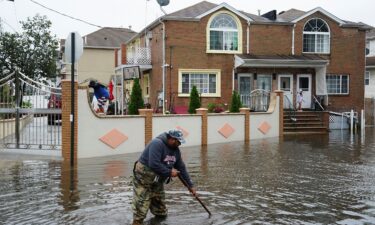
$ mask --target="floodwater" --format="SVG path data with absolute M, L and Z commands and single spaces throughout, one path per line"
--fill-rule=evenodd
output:
M 182 148 L 183 156 L 193 179 L 197 187 L 199 196 L 214 215 L 209 218 L 207 213 L 177 180 L 166 186 L 169 217 L 164 221 L 155 221 L 150 213 L 145 224 L 190 225 L 223 224 L 227 225 L 242 224 L 375 224 L 375 132 L 371 129 L 367 129 L 365 139 L 358 135 L 351 136 L 348 132 L 334 131 L 327 135 L 309 135 L 294 137 L 286 137 L 282 140 L 272 139 L 253 141 L 248 145 L 241 142 L 226 144 L 211 145 L 206 148 Z M 132 165 L 140 153 L 111 157 L 80 160 L 77 169 L 72 170 L 59 159 L 51 157 L 17 155 L 0 152 L 0 224 L 130 224 L 132 219 L 131 205 L 132 191 L 130 180 Z

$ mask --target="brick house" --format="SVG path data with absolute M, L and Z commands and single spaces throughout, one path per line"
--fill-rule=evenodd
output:
M 302 89 L 304 93 L 303 109 L 315 108 L 314 98 L 320 99 L 326 109 L 339 112 L 352 109 L 359 111 L 364 107 L 365 35 L 368 28 L 365 24 L 351 22 L 340 19 L 319 7 L 306 12 L 294 9 L 278 13 L 274 11 L 259 16 L 240 11 L 225 3 L 219 5 L 205 1 L 162 17 L 152 23 L 126 43 L 116 54 L 116 72 L 120 73 L 135 66 L 139 66 L 142 89 L 146 101 L 150 103 L 152 108 L 162 107 L 162 100 L 165 99 L 164 111 L 185 108 L 189 105 L 189 93 L 194 84 L 200 93 L 203 108 L 210 103 L 230 104 L 232 91 L 237 90 L 243 98 L 256 89 L 263 89 L 267 91 L 283 90 L 291 103 L 295 104 L 297 91 Z

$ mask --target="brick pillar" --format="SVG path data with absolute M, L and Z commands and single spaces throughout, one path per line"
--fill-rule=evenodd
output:
M 247 144 L 249 142 L 250 138 L 250 108 L 240 108 L 240 113 L 244 114 L 245 118 L 244 129 L 245 129 L 244 136 L 245 134 L 244 138 L 244 140 Z
M 71 108 L 71 80 L 64 80 L 61 82 L 62 86 L 62 142 L 62 154 L 64 161 L 70 162 L 71 156 L 71 124 L 70 120 Z M 75 106 L 74 117 L 74 135 L 75 133 L 74 140 L 74 159 L 75 165 L 77 162 L 77 155 L 78 137 L 77 139 L 78 133 L 78 112 L 77 114 L 78 100 L 77 96 L 78 94 L 78 84 L 79 83 L 75 82 L 74 87 Z
M 115 67 L 119 66 L 118 63 L 118 53 L 120 50 L 119 49 L 115 49 L 114 59 L 115 61 L 114 60 L 115 66 Z
M 127 47 L 126 49 L 126 44 L 121 44 L 121 64 L 124 65 L 122 64 L 127 64 L 127 60 L 126 51 Z
M 284 99 L 284 92 L 280 90 L 275 90 L 276 95 L 279 96 L 279 136 L 283 136 L 283 131 L 284 113 L 283 101 Z
M 153 121 L 152 122 L 153 116 L 152 118 L 153 113 L 153 109 L 139 109 L 139 114 L 145 117 L 145 131 L 144 129 L 145 135 L 145 147 L 152 139 L 152 129 L 153 129 L 152 125 Z
M 327 129 L 328 131 L 329 129 L 329 111 L 325 111 L 321 113 L 323 114 L 322 116 L 323 124 Z
M 197 109 L 196 110 L 197 114 L 201 115 L 202 120 L 201 135 L 201 144 L 202 146 L 206 146 L 207 145 L 207 141 L 208 137 L 207 138 L 208 132 L 208 117 L 207 119 L 208 113 L 208 109 L 204 108 L 199 108 Z

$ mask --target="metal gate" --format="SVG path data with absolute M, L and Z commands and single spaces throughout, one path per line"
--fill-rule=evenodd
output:
M 31 79 L 25 75 L 17 71 L 8 75 L 0 80 L 0 149 L 61 149 L 61 88 L 57 87 L 52 87 Z

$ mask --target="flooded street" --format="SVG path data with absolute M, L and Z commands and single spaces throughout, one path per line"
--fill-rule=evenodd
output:
M 193 180 L 197 187 L 199 196 L 214 215 L 210 218 L 199 204 L 187 191 L 177 178 L 172 184 L 166 185 L 169 216 L 166 221 L 156 222 L 149 212 L 146 224 L 189 225 L 226 224 L 375 224 L 375 131 L 367 128 L 365 140 L 358 135 L 352 136 L 346 131 L 334 131 L 327 135 L 307 135 L 295 137 L 285 137 L 284 140 L 272 139 L 253 141 L 247 145 L 241 142 L 237 143 L 211 145 L 206 148 L 182 148 L 183 156 Z M 0 152 L 0 224 L 130 224 L 132 220 L 131 204 L 132 190 L 130 179 L 133 163 L 141 153 L 111 157 L 80 160 L 77 169 L 73 171 L 59 159 L 51 157 L 17 155 Z

